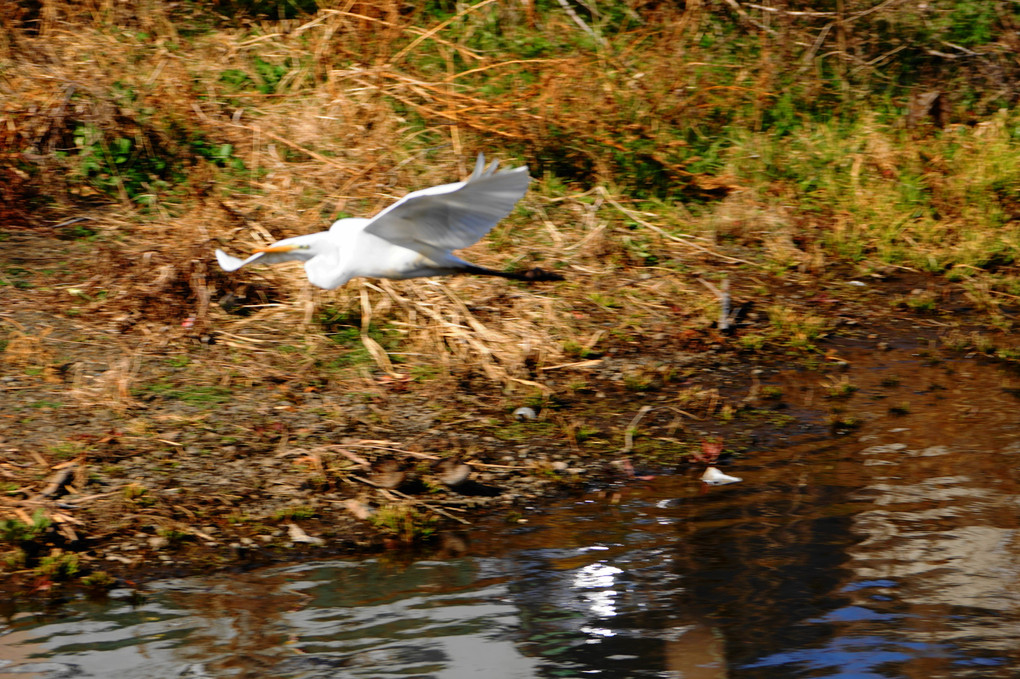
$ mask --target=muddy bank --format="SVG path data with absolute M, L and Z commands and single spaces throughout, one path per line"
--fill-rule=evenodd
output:
M 250 323 L 217 310 L 198 328 L 171 315 L 169 322 L 134 322 L 126 328 L 117 307 L 76 293 L 74 269 L 41 278 L 39 263 L 20 260 L 19 284 L 1 287 L 4 361 L 0 385 L 3 582 L 11 591 L 49 591 L 71 581 L 101 587 L 116 581 L 246 566 L 276 560 L 394 548 L 431 541 L 488 513 L 522 522 L 547 499 L 588 488 L 630 483 L 635 475 L 668 473 L 680 467 L 726 462 L 782 440 L 850 433 L 859 423 L 840 404 L 853 393 L 852 372 L 869 367 L 843 360 L 841 348 L 873 348 L 867 359 L 879 366 L 888 347 L 907 347 L 938 362 L 941 352 L 965 347 L 965 296 L 917 276 L 892 272 L 864 280 L 832 274 L 824 278 L 789 274 L 785 280 L 744 282 L 734 275 L 733 302 L 741 312 L 735 329 L 723 334 L 709 322 L 670 318 L 670 309 L 629 324 L 593 304 L 575 308 L 595 342 L 554 363 L 537 361 L 515 381 L 497 381 L 477 366 L 420 362 L 386 372 L 354 341 L 339 345 L 330 338 L 349 338 L 344 327 L 292 328 Z M 819 397 L 812 402 L 790 398 L 769 377 L 789 367 L 803 367 Z M 920 297 L 939 299 L 940 311 L 889 302 Z

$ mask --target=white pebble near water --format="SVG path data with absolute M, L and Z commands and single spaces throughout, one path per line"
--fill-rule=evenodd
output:
M 701 478 L 702 481 L 710 485 L 722 485 L 740 482 L 742 478 L 728 475 L 720 471 L 714 467 L 708 467 Z
M 513 413 L 514 418 L 518 421 L 534 420 L 537 416 L 535 411 L 529 407 L 518 407 Z

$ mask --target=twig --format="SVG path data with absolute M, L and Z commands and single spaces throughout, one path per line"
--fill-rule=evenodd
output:
M 217 543 L 216 539 L 210 535 L 192 526 L 188 526 L 186 530 L 209 543 Z
M 365 443 L 355 443 L 353 444 L 344 444 L 344 447 L 358 447 L 382 450 L 403 454 L 421 459 L 438 460 L 442 458 L 433 455 L 412 451 L 391 447 Z
M 71 502 L 61 503 L 57 503 L 58 507 L 71 510 L 80 508 L 80 506 L 91 501 L 116 494 L 123 488 L 123 485 L 117 487 L 115 490 L 98 494 L 94 494 L 78 498 L 67 498 Z
M 670 406 L 665 406 L 669 409 L 679 414 L 681 414 L 691 418 L 695 420 L 702 421 L 703 418 L 698 417 L 686 411 Z
M 51 518 L 56 522 L 61 523 L 73 523 L 80 526 L 84 526 L 85 522 L 82 520 L 65 513 L 52 511 L 50 514 Z
M 777 13 L 779 13 L 790 16 L 810 16 L 815 17 L 834 16 L 836 12 L 816 11 L 797 11 L 765 6 L 751 3 L 746 3 L 746 6 L 763 11 Z
M 548 367 L 540 368 L 543 372 L 567 368 L 590 368 L 598 365 L 602 363 L 602 359 L 590 359 L 577 362 L 566 363 Z
M 430 504 L 407 495 L 399 491 L 391 489 L 390 490 L 378 489 L 385 495 L 393 494 L 405 499 L 415 504 L 423 506 L 434 512 L 455 520 L 466 525 L 471 525 L 469 521 L 448 512 L 440 508 Z
M 428 503 L 419 500 L 393 489 L 386 489 L 382 488 L 370 480 L 354 475 L 349 475 L 348 477 L 372 487 L 379 491 L 386 499 L 393 500 L 392 495 L 396 495 L 411 502 L 412 504 L 421 505 L 436 513 L 447 517 L 469 526 L 470 522 L 460 517 L 458 517 L 442 509 Z
M 974 51 L 960 45 L 955 44 L 944 40 L 939 40 L 942 44 L 947 46 L 958 50 L 970 56 L 984 56 L 984 54 Z
M 380 490 L 384 490 L 383 488 L 374 482 L 369 479 L 352 474 L 348 474 L 346 478 L 355 480 L 369 486 Z
M 530 466 L 514 465 L 502 465 L 478 462 L 472 459 L 467 461 L 468 464 L 473 467 L 481 467 L 494 469 L 523 470 L 530 469 Z
M 341 454 L 349 460 L 362 467 L 367 468 L 371 468 L 371 463 L 367 460 L 343 448 L 342 446 L 337 445 L 335 446 L 325 446 L 329 449 Z
M 880 10 L 890 5 L 903 2 L 903 0 L 886 0 L 877 5 L 852 15 L 846 19 L 844 23 L 848 24 L 858 19 Z
M 749 14 L 741 8 L 741 6 L 734 0 L 724 0 L 738 15 L 743 20 L 759 28 L 769 34 L 773 36 L 777 35 L 776 31 L 751 18 Z
M 720 304 L 720 314 L 718 324 L 719 331 L 727 331 L 731 326 L 733 319 L 733 315 L 731 312 L 731 297 L 729 293 L 729 278 L 724 279 L 720 288 L 703 278 L 697 279 L 710 290 L 717 298 Z
M 576 24 L 594 40 L 598 44 L 604 48 L 607 44 L 605 39 L 600 36 L 590 27 L 583 20 L 569 4 L 566 0 L 557 0 L 560 5 L 573 22 Z
M 82 216 L 67 220 L 49 227 L 55 229 L 61 228 L 69 225 L 83 221 L 93 220 L 93 217 L 86 216 Z
M 77 464 L 73 463 L 59 470 L 52 476 L 48 485 L 39 493 L 28 500 L 30 502 L 36 502 L 56 494 L 66 485 L 77 469 Z
M 510 65 L 519 64 L 525 64 L 555 62 L 564 62 L 564 59 L 515 59 L 479 67 L 460 72 L 447 76 L 443 82 L 450 82 L 461 77 L 483 71 Z
M 640 408 L 637 413 L 627 427 L 625 434 L 624 447 L 618 452 L 622 453 L 626 453 L 633 449 L 633 435 L 637 425 L 646 414 L 652 410 L 652 406 L 646 405 Z
M 807 69 L 815 55 L 821 47 L 828 32 L 835 26 L 835 22 L 830 22 L 822 28 L 811 46 L 805 53 L 802 59 L 803 64 L 800 70 L 803 71 Z

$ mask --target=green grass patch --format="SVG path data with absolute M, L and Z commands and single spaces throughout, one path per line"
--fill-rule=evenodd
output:
M 139 395 L 152 394 L 170 400 L 178 400 L 190 405 L 201 406 L 216 405 L 230 401 L 234 395 L 232 390 L 228 387 L 209 385 L 180 385 L 165 381 L 158 381 L 136 388 L 135 393 Z
M 284 520 L 288 519 L 299 520 L 313 518 L 316 514 L 315 508 L 309 506 L 301 505 L 282 508 L 274 512 L 274 519 L 279 520 Z
M 0 542 L 15 544 L 33 541 L 42 535 L 52 523 L 45 515 L 44 509 L 39 508 L 33 513 L 31 523 L 26 523 L 16 517 L 0 520 Z
M 405 542 L 413 542 L 423 540 L 432 536 L 435 532 L 438 521 L 434 515 L 421 512 L 411 506 L 404 504 L 388 504 L 376 510 L 369 520 L 374 526 L 383 531 L 397 536 Z

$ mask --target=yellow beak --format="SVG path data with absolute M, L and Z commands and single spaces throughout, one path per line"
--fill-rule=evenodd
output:
M 284 245 L 280 246 L 272 246 L 261 248 L 256 249 L 252 252 L 257 253 L 279 253 L 292 251 L 298 247 L 294 245 Z

